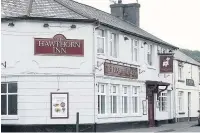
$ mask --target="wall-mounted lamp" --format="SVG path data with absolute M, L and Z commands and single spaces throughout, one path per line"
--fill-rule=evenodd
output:
M 141 44 L 141 48 L 144 48 L 144 44 L 145 45 L 148 43 L 144 42 L 142 46 Z
M 2 62 L 1 64 L 5 69 L 6 67 L 6 60 L 3 64 Z
M 146 71 L 144 70 L 139 69 L 139 74 L 141 74 Z
M 46 23 L 42 26 L 46 28 L 50 26 L 48 25 L 50 24 Z
M 70 27 L 73 29 L 76 28 L 76 25 L 72 24 Z
M 129 39 L 128 37 L 124 37 L 125 42 L 126 40 L 130 40 Z
M 170 76 L 168 73 L 168 75 L 164 74 L 164 78 L 166 78 Z
M 169 53 L 172 53 L 172 50 L 169 50 Z
M 13 21 L 12 23 L 11 21 L 8 25 L 8 26 L 13 27 L 14 25 Z

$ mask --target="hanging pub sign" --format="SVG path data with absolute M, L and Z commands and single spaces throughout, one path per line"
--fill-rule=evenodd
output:
M 126 78 L 134 79 L 138 79 L 138 68 L 130 67 L 116 64 L 110 63 L 105 62 L 104 65 L 104 75 L 111 76 Z
M 51 93 L 51 117 L 52 119 L 67 118 L 69 117 L 69 94 L 67 93 L 62 92 L 58 93 L 60 92 L 54 92 L 56 93 Z
M 171 54 L 159 54 L 160 62 L 160 73 L 173 73 L 173 55 Z
M 64 55 L 79 56 L 83 56 L 84 54 L 84 40 L 70 39 L 66 39 L 66 37 L 65 36 L 61 34 L 57 34 L 52 38 L 34 38 L 34 51 L 35 55 Z

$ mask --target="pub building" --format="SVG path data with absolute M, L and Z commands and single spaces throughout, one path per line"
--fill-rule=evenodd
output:
M 143 126 L 156 126 L 160 123 L 167 122 L 173 122 L 174 118 L 173 93 L 173 52 L 178 48 L 141 29 L 139 20 L 140 4 L 134 3 L 124 4 L 120 2 L 110 5 L 111 10 L 111 14 L 102 11 L 86 5 L 70 0 L 5 0 L 1 2 L 2 6 L 1 16 L 2 38 L 1 42 L 2 46 L 1 79 L 1 115 L 2 131 L 31 131 L 35 132 L 42 131 L 106 131 Z

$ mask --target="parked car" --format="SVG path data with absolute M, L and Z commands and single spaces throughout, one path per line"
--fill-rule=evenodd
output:
M 198 110 L 198 114 L 199 112 L 198 117 L 198 124 L 200 127 L 200 110 Z

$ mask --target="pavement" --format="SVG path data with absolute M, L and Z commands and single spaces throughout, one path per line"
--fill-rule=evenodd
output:
M 114 132 L 156 132 L 154 133 L 159 132 L 200 132 L 200 126 L 197 126 L 197 121 L 194 121 L 190 122 L 180 122 L 172 124 L 164 124 L 158 127 L 143 128 L 131 129 L 116 131 Z

